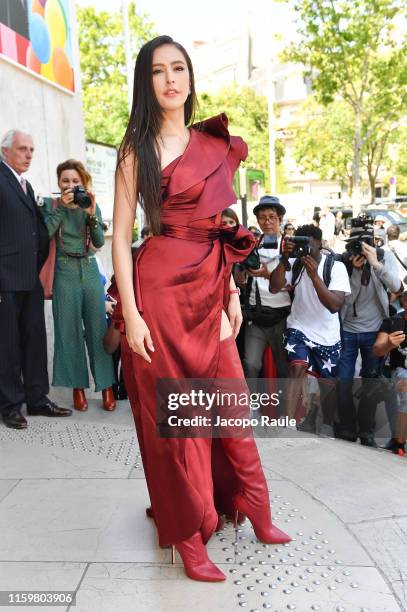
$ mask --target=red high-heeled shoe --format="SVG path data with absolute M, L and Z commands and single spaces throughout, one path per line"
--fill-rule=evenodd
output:
M 291 541 L 290 537 L 272 524 L 269 495 L 266 479 L 263 472 L 257 447 L 253 437 L 241 437 L 239 438 L 220 438 L 222 447 L 241 484 L 241 491 L 234 497 L 235 523 L 237 525 L 239 513 L 247 516 L 251 522 L 257 538 L 264 543 L 273 544 L 281 544 Z M 225 378 L 228 391 L 241 392 L 248 392 L 234 337 L 230 337 L 220 342 L 219 364 L 216 377 L 220 381 Z M 239 417 L 243 415 L 240 408 Z M 236 379 L 231 384 L 231 379 Z
M 73 402 L 75 410 L 81 411 L 85 411 L 88 409 L 88 405 L 86 399 L 85 394 L 83 389 L 79 389 L 75 388 L 73 390 Z
M 110 387 L 103 390 L 102 389 L 103 406 L 104 410 L 109 411 L 113 411 L 116 407 L 116 400 L 115 400 L 112 387 Z
M 177 544 L 172 547 L 173 555 L 173 562 L 175 561 L 175 548 L 179 553 L 183 562 L 186 575 L 193 580 L 211 582 L 220 582 L 226 580 L 226 577 L 209 558 L 207 552 L 206 548 L 203 543 L 201 533 L 198 531 L 191 537 Z
M 215 532 L 221 531 L 224 527 L 225 523 L 222 518 L 218 515 L 218 521 L 215 530 Z M 154 519 L 154 514 L 151 506 L 147 507 L 145 511 L 148 518 Z M 208 543 L 207 542 L 213 534 L 212 530 L 209 534 L 205 534 L 205 536 L 202 532 L 202 539 L 204 544 Z

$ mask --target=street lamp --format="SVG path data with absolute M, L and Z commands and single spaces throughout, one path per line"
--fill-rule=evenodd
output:
M 248 216 L 247 213 L 247 202 L 246 179 L 246 168 L 242 167 L 239 167 L 239 187 L 241 204 L 242 216 L 242 225 L 247 227 Z
M 274 105 L 275 101 L 275 80 L 272 73 L 272 59 L 270 59 L 267 68 L 267 93 L 268 115 L 269 145 L 269 159 L 270 181 L 270 193 L 274 195 L 277 191 L 276 178 L 275 140 L 276 142 Z

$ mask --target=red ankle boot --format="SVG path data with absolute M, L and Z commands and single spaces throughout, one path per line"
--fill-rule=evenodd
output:
M 264 543 L 279 544 L 291 541 L 291 537 L 283 532 L 272 524 L 269 495 L 266 479 L 263 472 L 256 444 L 253 438 L 247 437 L 239 438 L 221 438 L 222 447 L 241 484 L 241 491 L 233 498 L 236 515 L 235 524 L 237 523 L 239 513 L 247 516 L 251 522 L 257 538 Z M 216 379 L 228 379 L 228 386 L 231 379 L 236 379 L 233 391 L 240 393 L 248 393 L 240 360 L 235 341 L 232 336 L 220 342 L 219 367 L 216 375 Z M 246 431 L 244 435 L 249 435 Z
M 191 537 L 175 545 L 175 547 L 181 556 L 187 576 L 193 580 L 212 582 L 220 582 L 226 580 L 226 576 L 219 570 L 213 562 L 209 559 L 206 548 L 203 543 L 201 533 L 198 531 Z
M 85 411 L 88 409 L 88 405 L 86 399 L 85 394 L 83 389 L 75 389 L 77 388 L 73 389 L 73 402 L 75 410 L 81 411 Z
M 113 392 L 112 387 L 111 387 L 104 389 L 102 392 L 103 402 L 103 406 L 104 410 L 109 411 L 113 411 L 116 407 L 116 400 L 115 400 Z

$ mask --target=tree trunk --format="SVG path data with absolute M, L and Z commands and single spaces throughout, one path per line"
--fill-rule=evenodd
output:
M 376 198 L 375 194 L 376 176 L 376 172 L 373 172 L 371 168 L 369 168 L 368 171 L 369 182 L 370 188 L 370 204 L 374 204 Z
M 361 209 L 362 200 L 360 168 L 361 162 L 361 149 L 362 145 L 361 128 L 361 114 L 360 109 L 356 109 L 355 112 L 354 135 L 354 147 L 352 165 L 352 184 L 353 184 L 351 201 L 352 201 L 353 216 L 357 216 Z

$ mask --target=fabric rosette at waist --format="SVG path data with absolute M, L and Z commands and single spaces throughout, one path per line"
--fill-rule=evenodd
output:
M 251 232 L 244 227 L 240 225 L 234 228 L 222 228 L 217 227 L 208 229 L 174 225 L 164 225 L 162 229 L 161 235 L 168 237 L 177 238 L 194 242 L 205 243 L 214 243 L 219 244 L 225 275 L 229 274 L 233 264 L 244 260 L 249 254 L 256 244 L 256 240 Z M 140 284 L 139 266 L 147 245 L 152 238 L 147 238 L 142 244 L 134 255 L 133 264 L 133 275 L 134 289 L 137 308 L 141 314 L 143 312 L 142 291 Z M 114 322 L 116 327 L 124 332 L 124 325 L 120 326 L 121 308 L 116 307 L 114 315 Z M 113 295 L 116 299 L 117 290 Z
M 222 244 L 223 260 L 226 265 L 241 262 L 248 256 L 253 249 L 256 243 L 256 240 L 252 233 L 242 225 L 239 225 L 235 227 L 230 227 L 220 228 L 220 239 Z
M 220 237 L 220 228 L 212 228 L 208 229 L 190 226 L 176 225 L 163 225 L 162 228 L 161 235 L 168 237 L 186 240 L 189 241 L 203 243 L 207 243 L 212 242 Z

